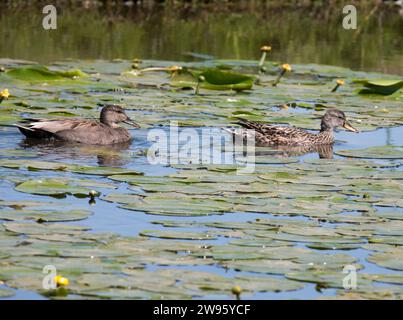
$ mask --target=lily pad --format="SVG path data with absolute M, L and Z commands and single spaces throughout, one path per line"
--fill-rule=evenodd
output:
M 13 211 L 0 211 L 0 220 L 15 221 L 33 220 L 39 222 L 52 222 L 75 221 L 82 220 L 88 218 L 91 214 L 91 212 L 86 210 L 81 210 L 59 211 L 44 211 L 22 210 L 15 210 Z
M 224 71 L 217 69 L 209 69 L 201 72 L 199 71 L 193 71 L 187 72 L 185 71 L 173 76 L 171 81 L 171 85 L 178 87 L 195 87 L 197 84 L 198 78 L 202 76 L 205 80 L 199 85 L 203 88 L 211 90 L 236 90 L 238 91 L 251 89 L 254 81 L 254 78 L 250 76 L 238 73 L 228 71 Z
M 167 239 L 173 239 L 194 240 L 213 240 L 217 238 L 213 236 L 208 233 L 196 232 L 188 232 L 156 230 L 145 230 L 141 232 L 140 231 L 140 235 L 149 237 L 153 237 Z
M 85 188 L 81 187 L 71 184 L 62 182 L 58 180 L 52 179 L 45 179 L 43 180 L 29 180 L 20 184 L 15 187 L 15 190 L 26 193 L 41 195 L 58 196 L 64 196 L 68 194 L 83 197 L 89 196 L 90 189 Z
M 390 146 L 386 145 L 384 146 L 375 147 L 371 147 L 364 149 L 359 149 L 341 150 L 335 151 L 335 155 L 336 154 L 347 157 L 360 158 L 384 159 L 403 159 L 403 146 Z
M 353 82 L 361 84 L 366 88 L 359 91 L 360 94 L 371 94 L 390 95 L 394 93 L 400 89 L 403 88 L 403 80 L 377 79 L 375 80 L 356 80 Z
M 0 298 L 6 298 L 11 297 L 15 295 L 15 292 L 13 290 L 2 288 L 0 288 Z
M 32 66 L 26 66 L 13 69 L 7 71 L 6 75 L 14 79 L 22 80 L 27 81 L 43 81 L 62 80 L 67 78 L 71 79 L 79 77 L 86 77 L 86 74 L 80 70 L 69 70 L 67 71 L 51 70 L 44 66 L 38 65 L 34 65 Z
M 90 230 L 90 228 L 84 227 L 75 226 L 59 224 L 48 225 L 35 223 L 21 223 L 12 222 L 3 224 L 7 231 L 8 231 L 20 234 L 51 234 L 55 233 L 66 234 L 75 234 L 80 233 L 84 231 Z

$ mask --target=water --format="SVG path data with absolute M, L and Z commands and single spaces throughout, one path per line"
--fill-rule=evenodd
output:
M 111 232 L 125 236 L 137 236 L 141 230 L 164 230 L 163 226 L 151 223 L 153 221 L 174 220 L 170 217 L 157 216 L 118 208 L 116 203 L 97 200 L 95 207 L 95 214 L 84 220 L 70 223 L 71 224 L 90 227 L 92 232 Z M 62 148 L 58 149 L 36 146 L 32 147 L 24 145 L 24 139 L 16 128 L 3 128 L 1 134 L 7 139 L 1 139 L 0 148 L 5 149 L 21 148 L 22 144 L 27 151 L 41 151 L 40 159 L 44 161 L 51 160 L 62 160 L 66 162 L 72 162 L 91 165 L 98 165 L 98 158 L 96 154 L 91 155 L 85 154 Z M 359 135 L 343 132 L 336 132 L 335 150 L 361 148 L 389 144 L 393 145 L 399 143 L 403 134 L 403 127 L 377 129 L 371 132 L 364 132 Z M 328 289 L 318 292 L 313 284 L 307 284 L 303 289 L 291 292 L 273 293 L 257 293 L 250 295 L 245 295 L 245 298 L 258 299 L 291 299 L 295 298 L 314 299 L 323 295 L 335 295 L 335 289 Z M 205 222 L 218 222 L 231 221 L 242 222 L 251 221 L 258 218 L 270 218 L 267 214 L 250 213 L 246 215 L 242 213 L 229 213 L 229 214 L 192 218 L 192 221 Z M 140 170 L 153 175 L 162 175 L 176 170 L 170 168 L 147 165 L 146 156 L 128 161 L 125 166 L 132 169 Z M 401 272 L 385 269 L 365 260 L 370 251 L 362 249 L 348 250 L 349 254 L 359 258 L 359 263 L 363 265 L 366 273 L 393 273 L 398 274 Z M 7 194 L 7 200 L 39 200 L 44 198 L 32 195 L 22 194 L 12 189 L 12 184 L 4 182 L 0 184 L 0 194 Z M 200 271 L 211 272 L 230 277 L 237 275 L 265 276 L 254 273 L 229 271 L 215 266 L 179 267 L 175 269 L 182 268 Z M 147 141 L 145 131 L 137 129 L 136 138 L 130 146 L 129 151 L 135 153 L 138 149 L 151 144 Z M 33 292 L 22 290 L 16 290 L 16 294 L 12 299 L 43 299 L 43 297 Z M 86 206 L 87 199 L 77 199 L 69 195 L 67 198 L 58 200 L 69 204 L 70 208 Z M 203 244 L 226 244 L 230 239 L 221 237 L 217 240 L 203 241 Z M 54 173 L 47 171 L 30 172 L 30 176 L 37 176 L 41 177 L 54 176 Z M 170 230 L 187 231 L 204 231 L 204 228 L 194 227 L 190 228 L 170 228 Z M 122 183 L 114 193 L 127 192 L 126 184 Z M 344 253 L 344 250 L 319 250 L 323 253 Z M 94 177 L 80 174 L 71 174 L 72 177 L 94 179 Z M 301 159 L 318 158 L 316 153 L 304 155 Z M 221 299 L 227 297 L 210 295 L 208 299 Z M 11 172 L 6 169 L 0 168 L 0 174 Z M 167 267 L 150 266 L 150 270 Z M 107 181 L 107 178 L 96 178 L 101 181 Z M 301 247 L 306 247 L 302 243 Z
M 259 7 L 256 2 L 251 6 L 231 12 L 224 4 L 214 4 L 212 8 L 202 6 L 191 9 L 169 6 L 165 8 L 146 8 L 114 7 L 97 9 L 91 8 L 85 9 L 79 6 L 60 5 L 58 13 L 58 25 L 56 30 L 43 30 L 42 25 L 42 8 L 38 6 L 22 9 L 3 8 L 0 15 L 0 57 L 31 60 L 47 63 L 66 58 L 85 59 L 131 59 L 135 58 L 160 60 L 197 61 L 214 56 L 217 59 L 246 59 L 257 60 L 260 56 L 259 48 L 265 44 L 273 46 L 268 59 L 292 64 L 303 63 L 315 63 L 344 66 L 357 70 L 376 71 L 393 74 L 403 75 L 403 33 L 403 20 L 399 13 L 399 7 L 382 6 L 371 16 L 372 4 L 364 0 L 358 8 L 358 30 L 345 30 L 342 26 L 342 6 L 325 4 L 324 7 L 282 7 L 276 2 L 271 5 Z M 28 9 L 30 18 L 26 19 Z
M 359 32 L 344 30 L 341 26 L 341 8 L 331 6 L 325 10 L 315 10 L 304 8 L 289 10 L 249 8 L 235 13 L 217 10 L 213 13 L 204 9 L 188 12 L 181 9 L 136 10 L 125 7 L 114 9 L 99 10 L 67 7 L 59 11 L 58 30 L 45 31 L 41 26 L 41 8 L 37 6 L 30 8 L 30 19 L 26 19 L 27 11 L 7 8 L 0 11 L 0 58 L 26 59 L 48 64 L 65 59 L 129 59 L 136 58 L 160 60 L 201 61 L 207 58 L 257 60 L 260 54 L 259 49 L 262 44 L 270 44 L 273 48 L 268 60 L 294 64 L 315 63 L 342 66 L 361 71 L 375 71 L 399 75 L 403 75 L 403 20 L 396 8 L 386 7 L 380 8 L 374 16 L 368 16 L 373 7 L 367 5 L 359 9 Z M 111 148 L 34 144 L 27 142 L 14 127 L 0 127 L 0 149 L 14 149 L 39 152 L 37 160 L 92 165 L 110 165 L 137 170 L 147 175 L 167 175 L 177 172 L 175 168 L 159 165 L 150 165 L 144 153 L 151 144 L 147 139 L 148 129 L 133 130 L 134 139 L 131 144 L 110 154 Z M 96 212 L 87 219 L 69 224 L 91 227 L 91 232 L 110 232 L 124 236 L 136 236 L 143 230 L 163 230 L 168 229 L 152 221 L 175 220 L 175 217 L 168 217 L 121 209 L 118 204 L 97 199 L 94 207 L 89 207 L 88 200 L 69 196 L 56 201 L 72 208 L 87 207 Z M 337 132 L 334 150 L 357 149 L 375 146 L 402 145 L 403 125 L 354 134 L 343 131 Z M 273 293 L 257 293 L 244 297 L 256 299 L 289 299 L 298 298 L 313 299 L 326 295 L 336 295 L 336 289 L 328 289 L 318 292 L 313 284 L 307 283 L 303 289 L 291 292 Z M 244 222 L 272 216 L 267 214 L 237 212 L 220 215 L 178 219 L 202 222 Z M 366 273 L 395 274 L 400 273 L 366 261 L 369 251 L 361 248 L 352 250 L 320 250 L 324 253 L 347 253 L 358 258 Z M 5 180 L 0 180 L 0 194 L 6 200 L 55 200 L 50 197 L 25 194 L 14 190 L 14 184 Z M 215 273 L 228 277 L 239 275 L 264 276 L 256 273 L 227 270 L 214 265 L 181 268 Z M 164 115 L 164 111 L 142 108 L 141 104 L 148 105 L 148 100 L 131 102 L 129 93 L 118 97 L 124 102 L 140 107 L 141 116 L 147 117 L 157 113 Z M 16 295 L 10 299 L 43 299 L 44 297 L 32 291 L 16 290 Z M 59 173 L 50 171 L 18 171 L 28 177 L 57 177 Z M 190 119 L 195 113 L 191 110 L 199 102 L 205 105 L 209 99 L 207 93 L 204 100 L 189 104 L 188 115 L 178 114 L 175 119 Z M 107 178 L 64 172 L 63 176 L 109 182 Z M 62 90 L 58 98 L 75 104 L 82 98 Z M 154 104 L 158 107 L 167 101 L 174 103 L 171 97 L 158 93 Z M 219 237 L 202 243 L 227 244 L 231 238 Z M 106 96 L 105 92 L 91 92 L 91 104 L 99 103 L 98 96 Z M 285 99 L 306 102 L 315 102 L 316 98 L 293 98 L 290 93 Z M 319 158 L 317 152 L 299 156 L 300 161 Z M 201 227 L 169 228 L 178 231 L 204 231 Z M 127 184 L 122 182 L 113 193 L 128 193 Z M 0 175 L 12 176 L 16 171 L 0 167 Z M 179 100 L 189 101 L 189 94 L 178 92 Z M 295 112 L 308 115 L 312 109 L 296 108 Z M 254 92 L 239 96 L 254 102 Z M 207 109 L 199 113 L 207 118 L 215 116 Z M 139 89 L 137 98 L 148 95 Z M 101 193 L 107 194 L 112 191 L 100 188 Z M 149 266 L 150 271 L 165 267 Z M 209 295 L 210 299 L 229 297 Z M 189 127 L 200 133 L 201 127 Z M 306 222 L 305 216 L 294 217 Z M 222 98 L 220 92 L 212 101 Z M 272 107 L 272 111 L 282 112 L 278 108 Z M 296 243 L 300 247 L 305 248 L 304 243 Z M 161 126 L 163 130 L 168 131 L 167 126 Z M 378 211 L 387 209 L 377 206 Z M 335 154 L 334 158 L 344 158 Z

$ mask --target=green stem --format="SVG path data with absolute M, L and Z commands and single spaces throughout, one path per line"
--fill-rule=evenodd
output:
M 336 84 L 336 85 L 332 90 L 331 92 L 336 92 L 337 90 L 340 86 L 340 84 Z
M 285 73 L 286 71 L 284 68 L 280 73 L 277 78 L 272 85 L 272 86 L 276 86 L 280 81 L 280 80 Z
M 159 71 L 169 71 L 171 70 L 167 67 L 150 67 L 148 68 L 140 69 L 141 72 Z
M 195 95 L 198 95 L 199 93 L 200 82 L 202 81 L 198 80 L 197 85 L 195 91 Z
M 266 58 L 267 52 L 263 51 L 265 52 L 262 52 L 262 55 L 258 65 L 260 67 L 262 67 L 264 63 Z

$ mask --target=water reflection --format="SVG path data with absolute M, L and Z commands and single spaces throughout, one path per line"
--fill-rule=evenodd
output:
M 317 153 L 320 159 L 333 159 L 333 145 L 315 145 L 313 146 L 279 146 L 273 147 L 273 149 L 278 151 L 278 155 L 282 157 L 300 156 L 311 153 Z
M 126 59 L 141 58 L 146 59 L 199 61 L 208 57 L 258 60 L 260 54 L 259 49 L 263 44 L 269 44 L 274 48 L 270 53 L 270 61 L 285 61 L 293 64 L 300 63 L 315 63 L 346 66 L 356 70 L 372 70 L 396 74 L 403 74 L 402 57 L 402 34 L 403 20 L 399 14 L 398 7 L 383 5 L 374 10 L 375 4 L 363 5 L 357 9 L 359 31 L 342 29 L 342 4 L 329 5 L 325 2 L 321 5 L 315 1 L 315 6 L 290 7 L 265 1 L 259 6 L 257 1 L 253 1 L 253 6 L 243 9 L 236 13 L 230 13 L 225 7 L 226 1 L 222 1 L 224 8 L 212 8 L 197 6 L 189 11 L 185 7 L 193 7 L 190 3 L 181 10 L 170 6 L 149 8 L 133 6 L 133 8 L 119 6 L 94 8 L 90 10 L 75 6 L 70 7 L 63 5 L 58 21 L 58 29 L 51 32 L 37 26 L 43 17 L 41 8 L 21 8 L 15 11 L 7 7 L 0 9 L 0 42 L 7 45 L 0 46 L 0 57 L 6 57 L 32 60 L 46 63 L 65 58 L 89 59 L 98 58 L 110 59 L 121 58 Z M 32 19 L 25 19 L 28 13 Z
M 68 142 L 52 139 L 45 140 L 25 138 L 25 139 L 21 141 L 19 145 L 23 148 L 31 148 L 39 152 L 44 155 L 48 155 L 55 156 L 59 159 L 78 159 L 82 161 L 88 160 L 91 161 L 95 158 L 98 165 L 103 166 L 121 167 L 129 164 L 131 160 L 130 155 L 128 151 L 131 145 L 131 141 L 123 143 L 105 146 L 86 145 Z
M 264 157 L 264 156 L 276 158 L 299 157 L 304 155 L 311 154 L 316 154 L 321 159 L 333 159 L 334 156 L 333 151 L 333 145 L 323 145 L 301 146 L 271 146 L 269 147 L 256 145 L 254 156 L 257 157 Z M 239 150 L 241 149 L 246 150 L 247 144 L 244 140 L 242 143 L 233 141 L 234 146 Z M 247 156 L 246 151 L 243 154 L 243 156 Z

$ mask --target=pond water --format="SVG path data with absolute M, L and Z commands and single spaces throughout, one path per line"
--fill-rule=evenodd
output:
M 160 219 L 156 216 L 138 212 L 131 212 L 117 207 L 117 204 L 98 200 L 95 206 L 90 208 L 96 213 L 84 221 L 70 222 L 70 224 L 90 227 L 92 232 L 111 232 L 125 236 L 136 236 L 144 229 L 163 230 L 166 229 L 151 223 L 156 220 L 164 220 L 171 221 L 171 219 Z M 40 152 L 40 161 L 61 161 L 92 165 L 98 165 L 98 152 L 84 154 L 70 148 L 61 148 L 57 149 L 46 146 L 26 145 L 24 139 L 16 128 L 3 128 L 2 133 L 1 149 L 6 150 L 13 149 Z M 400 142 L 403 131 L 403 127 L 380 129 L 370 132 L 363 132 L 360 137 L 344 132 L 337 132 L 336 137 L 337 141 L 334 150 L 362 148 L 387 145 L 396 145 Z M 274 293 L 255 293 L 247 298 L 260 299 L 287 299 L 300 298 L 309 299 L 316 298 L 322 295 L 333 295 L 337 292 L 334 288 L 317 291 L 314 284 L 307 284 L 304 288 L 292 292 Z M 227 214 L 193 218 L 192 221 L 205 222 L 246 222 L 261 218 L 276 217 L 272 215 L 253 213 L 231 213 Z M 163 175 L 170 174 L 176 171 L 170 168 L 147 165 L 146 156 L 127 160 L 126 168 L 138 170 L 151 175 Z M 388 270 L 369 262 L 365 259 L 369 254 L 370 250 L 356 249 L 348 252 L 357 258 L 369 274 L 383 273 L 388 274 L 402 274 L 398 271 Z M 0 194 L 2 194 L 2 200 L 14 201 L 34 201 L 43 198 L 33 195 L 22 194 L 12 189 L 11 183 L 3 181 L 0 186 Z M 186 270 L 210 272 L 227 277 L 233 277 L 240 274 L 233 270 L 228 270 L 215 266 L 196 266 L 192 267 L 182 267 Z M 135 139 L 126 152 L 134 154 L 139 150 L 150 145 L 146 138 L 146 132 L 142 130 L 135 130 Z M 13 299 L 43 299 L 44 297 L 31 291 L 23 290 L 16 290 Z M 65 199 L 58 199 L 57 202 L 65 202 L 70 207 L 87 205 L 87 200 L 69 196 Z M 37 176 L 41 178 L 55 175 L 46 171 L 30 172 L 30 178 Z M 204 227 L 182 228 L 170 228 L 170 230 L 203 232 Z M 231 240 L 227 238 L 220 238 L 213 241 L 202 242 L 222 245 L 227 243 Z M 318 155 L 313 153 L 302 156 L 301 161 L 308 159 L 317 159 Z M 0 168 L 0 175 L 5 176 L 14 173 L 8 169 Z M 94 179 L 93 177 L 79 174 L 74 174 L 75 178 Z M 124 185 L 113 191 L 125 193 L 128 186 Z M 207 299 L 223 298 L 222 294 L 217 296 L 213 294 L 203 297 Z M 164 266 L 149 266 L 150 271 L 170 267 Z M 345 252 L 342 250 L 328 250 L 333 254 Z M 242 272 L 243 275 L 257 276 L 256 274 L 248 272 Z M 306 248 L 302 242 L 298 247 Z M 101 192 L 107 193 L 111 191 L 105 189 Z M 402 209 L 394 208 L 399 212 L 403 213 Z M 309 219 L 301 217 L 302 221 Z
M 383 8 L 364 25 L 353 43 L 350 34 L 339 29 L 340 15 L 330 9 L 322 19 L 329 23 L 329 31 L 323 30 L 323 20 L 313 21 L 307 12 L 252 13 L 170 16 L 165 12 L 144 19 L 144 12 L 118 11 L 107 22 L 99 11 L 63 11 L 59 20 L 60 29 L 50 33 L 34 27 L 41 19 L 40 13 L 23 25 L 17 9 L 12 16 L 0 13 L 0 40 L 10 45 L 0 47 L 0 63 L 7 71 L 0 73 L 0 91 L 7 87 L 12 95 L 0 102 L 0 299 L 34 299 L 61 298 L 62 293 L 42 289 L 43 266 L 54 265 L 61 274 L 69 279 L 68 298 L 199 299 L 234 299 L 231 289 L 238 284 L 243 290 L 241 298 L 250 299 L 384 298 L 399 299 L 403 297 L 403 196 L 402 174 L 403 100 L 402 89 L 388 95 L 359 93 L 363 83 L 356 79 L 376 82 L 380 89 L 385 89 L 385 80 L 401 80 L 402 64 L 401 18 L 396 11 Z M 300 127 L 313 132 L 319 128 L 321 115 L 331 106 L 341 109 L 359 133 L 336 131 L 334 147 L 320 152 L 257 147 L 254 170 L 241 173 L 245 162 L 219 163 L 191 163 L 185 158 L 183 163 L 151 164 L 150 160 L 165 153 L 162 149 L 151 158 L 147 156 L 155 143 L 149 135 L 157 130 L 170 137 L 173 123 L 178 123 L 180 132 L 190 132 L 198 137 L 208 130 L 232 146 L 231 138 L 222 128 L 234 127 L 233 121 L 238 117 Z M 142 125 L 141 129 L 130 129 L 134 141 L 124 146 L 103 147 L 27 140 L 13 124 L 26 118 L 82 117 L 96 119 L 103 104 L 121 104 L 130 116 Z M 201 84 L 200 94 L 194 95 L 198 77 L 166 68 L 177 65 L 197 73 L 211 67 L 254 76 L 253 88 L 241 92 L 208 90 L 209 82 Z M 211 150 L 211 158 L 243 160 L 238 148 L 227 158 L 228 149 L 200 140 L 199 157 Z M 274 45 L 264 74 L 258 72 L 259 46 L 265 43 Z M 357 288 L 348 291 L 343 288 L 345 265 L 358 270 Z M 291 62 L 293 71 L 284 76 L 275 88 L 271 84 L 277 76 L 280 62 Z M 330 92 L 339 78 L 347 82 L 335 92 Z M 131 66 L 135 57 L 144 59 L 134 71 Z M 364 7 L 359 17 L 366 17 L 372 8 Z M 16 58 L 40 61 L 41 66 Z M 88 196 L 91 190 L 98 192 L 94 200 Z M 150 67 L 161 67 L 158 71 L 143 71 Z M 301 28 L 310 31 L 303 38 Z M 184 141 L 172 145 L 183 147 Z

